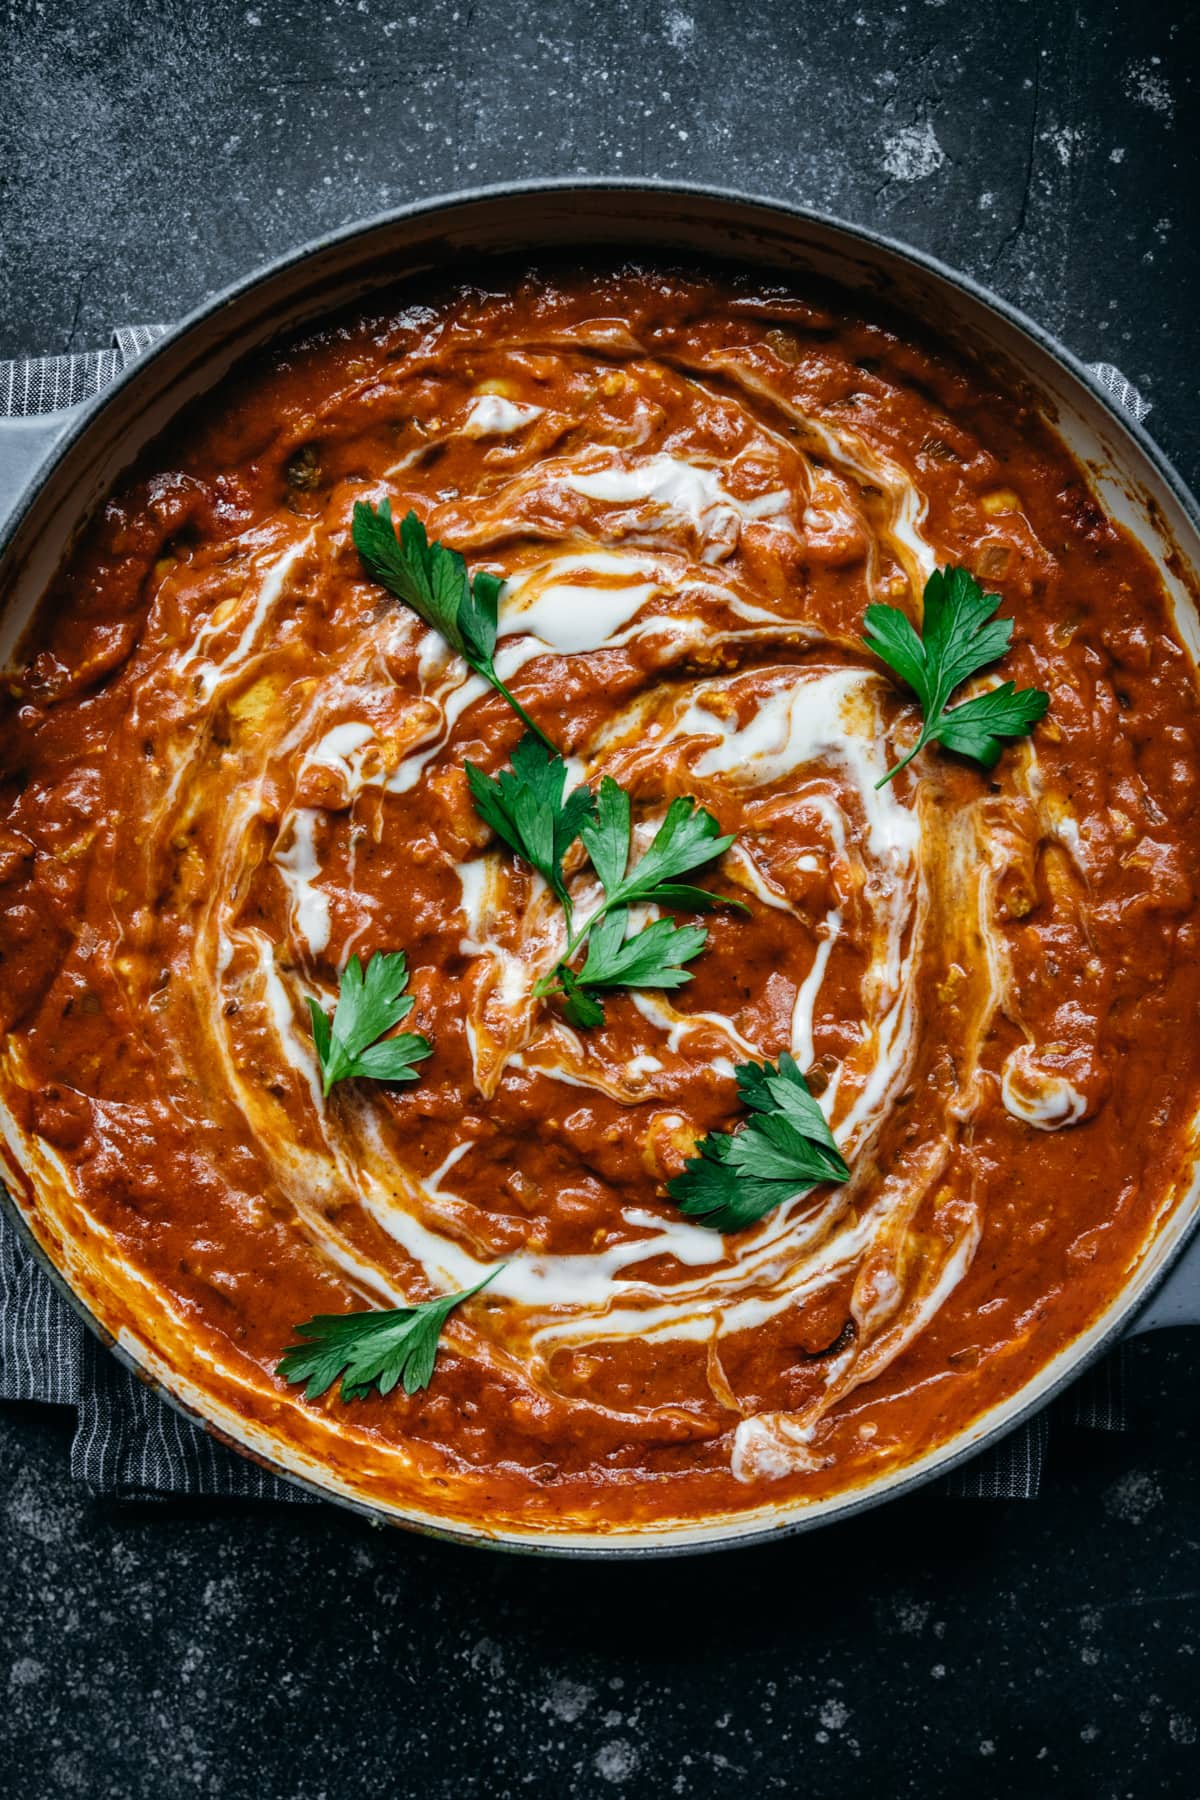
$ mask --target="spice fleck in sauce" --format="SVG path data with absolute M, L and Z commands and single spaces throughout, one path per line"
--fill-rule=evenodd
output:
M 833 1494 L 914 1459 L 1017 1390 L 1110 1301 L 1176 1191 L 1200 1094 L 1196 685 L 1152 562 L 1097 506 L 1080 471 L 1028 404 L 889 325 L 763 283 L 627 270 L 547 275 L 392 301 L 238 372 L 152 451 L 110 500 L 34 622 L 3 716 L 0 820 L 2 1076 L 13 1184 L 38 1236 L 107 1326 L 234 1437 L 367 1501 L 496 1529 L 602 1532 Z M 611 996 L 604 1026 L 579 1031 L 531 991 L 562 951 L 562 911 L 539 879 L 494 840 L 470 803 L 463 763 L 503 768 L 522 730 L 503 699 L 365 575 L 349 538 L 353 503 L 383 499 L 504 581 L 497 671 L 568 757 L 571 783 L 613 775 L 630 791 L 642 844 L 676 795 L 696 798 L 737 840 L 711 873 L 749 912 L 716 911 L 686 988 Z M 1050 692 L 1049 715 L 990 772 L 931 747 L 887 787 L 874 785 L 914 738 L 916 706 L 860 642 L 865 606 L 884 600 L 918 620 L 925 578 L 946 562 L 969 567 L 1016 624 L 1003 676 Z M 704 1133 L 737 1123 L 734 1065 L 790 1051 L 808 1073 L 852 1171 L 727 1239 L 683 1216 L 664 1188 Z M 301 1320 L 469 1287 L 501 1261 L 502 1272 L 449 1322 L 428 1389 L 311 1403 L 274 1371 Z M 346 1081 L 322 1098 L 305 997 L 331 1008 L 348 957 L 403 949 L 429 1058 L 410 1087 Z M 577 911 L 595 897 L 583 862 L 573 865 Z

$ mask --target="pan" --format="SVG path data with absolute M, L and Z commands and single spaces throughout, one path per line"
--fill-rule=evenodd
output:
M 1182 642 L 1200 660 L 1200 623 L 1193 599 L 1200 560 L 1200 510 L 1181 479 L 1139 423 L 1122 410 L 1086 367 L 1037 325 L 971 281 L 923 254 L 814 210 L 719 190 L 641 182 L 571 180 L 482 189 L 407 207 L 323 238 L 243 280 L 183 319 L 94 401 L 50 415 L 0 421 L 0 658 L 10 667 L 36 603 L 99 504 L 141 449 L 248 354 L 405 279 L 477 267 L 486 259 L 580 251 L 757 265 L 801 279 L 828 281 L 921 319 L 1028 390 L 1088 475 L 1106 510 L 1142 541 L 1163 574 Z M 1024 1423 L 1125 1334 L 1200 1320 L 1200 1247 L 1187 1248 L 1200 1216 L 1200 1169 L 1191 1170 L 1168 1213 L 1102 1315 L 1013 1395 L 918 1461 L 818 1503 L 765 1503 L 736 1517 L 603 1534 L 554 1534 L 445 1524 L 431 1511 L 393 1510 L 357 1496 L 352 1486 L 189 1393 L 152 1342 L 107 1328 L 103 1291 L 75 1292 L 65 1258 L 40 1230 L 32 1184 L 9 1153 L 4 1202 L 27 1246 L 92 1330 L 184 1416 L 286 1478 L 370 1517 L 460 1541 L 571 1556 L 658 1556 L 758 1542 L 831 1522 L 903 1495 L 955 1468 Z

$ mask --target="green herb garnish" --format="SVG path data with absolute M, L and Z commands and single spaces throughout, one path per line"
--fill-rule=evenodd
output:
M 675 879 L 722 853 L 733 841 L 693 799 L 676 798 L 646 852 L 629 868 L 632 833 L 630 796 L 610 777 L 605 777 L 595 800 L 584 786 L 565 794 L 566 763 L 526 737 L 514 752 L 512 769 L 493 778 L 468 762 L 467 776 L 476 810 L 514 851 L 541 873 L 565 911 L 568 942 L 555 970 L 535 984 L 536 997 L 561 996 L 567 1016 L 581 1028 L 601 1024 L 605 1015 L 597 993 L 614 988 L 674 988 L 691 979 L 683 965 L 698 955 L 708 938 L 705 929 L 659 919 L 627 937 L 629 907 L 639 903 L 706 909 L 716 904 L 741 905 Z M 562 859 L 576 839 L 582 839 L 605 892 L 604 902 L 582 925 L 576 927 Z M 586 959 L 579 969 L 568 966 L 586 943 Z
M 639 903 L 707 910 L 720 902 L 746 911 L 740 901 L 724 900 L 707 890 L 678 882 L 676 878 L 719 856 L 733 841 L 732 835 L 722 835 L 716 820 L 690 797 L 673 799 L 657 833 L 641 857 L 629 868 L 632 840 L 631 799 L 615 780 L 605 776 L 591 814 L 580 827 L 580 835 L 605 892 L 604 902 L 581 927 L 569 930 L 567 946 L 555 970 L 535 984 L 535 996 L 562 995 L 567 1017 L 582 1027 L 601 1023 L 605 1014 L 597 993 L 616 988 L 674 989 L 692 979 L 683 965 L 699 954 L 707 940 L 707 931 L 701 926 L 677 926 L 670 920 L 656 920 L 627 938 L 628 908 Z M 586 956 L 582 967 L 572 970 L 571 960 L 586 942 Z
M 469 762 L 464 766 L 475 810 L 507 845 L 539 871 L 569 915 L 571 904 L 563 873 L 563 858 L 594 809 L 593 797 L 585 784 L 574 788 L 564 797 L 567 768 L 564 759 L 527 734 L 512 753 L 512 767 L 493 778 Z
M 432 1054 L 428 1039 L 412 1032 L 385 1038 L 385 1034 L 410 1013 L 414 999 L 402 993 L 408 980 L 405 953 L 374 953 L 364 974 L 358 955 L 351 957 L 342 976 L 332 1022 L 316 1000 L 308 996 L 313 1035 L 321 1067 L 324 1095 L 339 1080 L 358 1077 L 397 1082 L 418 1079 L 413 1065 Z
M 406 603 L 503 696 L 529 730 L 513 754 L 511 769 L 492 777 L 468 762 L 466 773 L 476 811 L 498 836 L 541 874 L 564 910 L 569 944 L 555 970 L 534 987 L 536 997 L 561 996 L 567 1016 L 580 1027 L 601 1024 L 605 1012 L 596 992 L 616 987 L 675 988 L 691 978 L 682 965 L 697 955 L 708 938 L 703 928 L 658 920 L 627 938 L 628 908 L 638 903 L 708 909 L 720 898 L 676 878 L 723 852 L 733 841 L 693 799 L 676 798 L 649 848 L 631 870 L 628 866 L 632 839 L 629 795 L 606 776 L 596 799 L 582 786 L 564 795 L 567 767 L 557 750 L 496 675 L 494 667 L 500 580 L 482 572 L 469 579 L 463 557 L 439 542 L 429 543 L 422 521 L 410 510 L 396 534 L 387 498 L 377 508 L 359 501 L 354 508 L 353 539 L 368 573 Z M 605 890 L 605 902 L 577 931 L 563 868 L 564 855 L 581 838 Z M 581 969 L 568 966 L 586 941 L 587 955 Z M 747 911 L 740 901 L 720 901 Z
M 410 510 L 395 533 L 389 500 L 385 498 L 377 507 L 358 501 L 353 509 L 352 538 L 368 574 L 409 607 L 501 694 L 529 730 L 553 752 L 554 746 L 497 675 L 494 660 L 498 631 L 498 603 L 503 581 L 481 570 L 470 578 L 462 555 L 437 541 L 430 543 L 420 518 Z
M 442 1327 L 450 1311 L 483 1289 L 501 1271 L 498 1267 L 472 1288 L 401 1308 L 332 1315 L 319 1315 L 294 1328 L 296 1336 L 308 1341 L 288 1347 L 277 1366 L 277 1373 L 290 1383 L 308 1382 L 304 1397 L 316 1400 L 341 1376 L 340 1398 L 347 1401 L 366 1397 L 373 1384 L 384 1397 L 400 1382 L 408 1395 L 428 1386 L 434 1370 Z
M 752 1114 L 738 1131 L 707 1134 L 680 1174 L 668 1183 L 668 1192 L 685 1214 L 718 1231 L 734 1232 L 756 1222 L 777 1206 L 817 1183 L 845 1181 L 850 1172 L 835 1143 L 827 1123 L 794 1059 L 784 1052 L 776 1065 L 747 1063 L 735 1070 L 739 1096 Z
M 928 743 L 935 740 L 989 768 L 996 762 L 1004 740 L 1026 735 L 1049 708 L 1049 694 L 1034 688 L 1017 690 L 1011 681 L 949 710 L 946 704 L 955 687 L 1009 650 L 1014 622 L 993 617 L 1000 604 L 999 596 L 986 594 L 966 568 L 949 566 L 930 575 L 924 590 L 923 635 L 918 634 L 903 612 L 889 605 L 875 604 L 865 610 L 865 642 L 918 694 L 925 720 L 914 747 L 875 785 L 882 788 Z
M 603 777 L 592 818 L 582 825 L 580 834 L 605 891 L 605 912 L 619 906 L 641 903 L 671 904 L 704 910 L 722 902 L 748 911 L 740 901 L 723 900 L 706 889 L 679 883 L 676 878 L 708 862 L 725 851 L 734 841 L 732 834 L 722 835 L 717 821 L 692 798 L 679 797 L 672 801 L 654 839 L 634 865 L 629 867 L 632 838 L 630 795 L 611 777 Z
M 587 953 L 583 966 L 574 972 L 564 958 L 552 975 L 536 983 L 534 991 L 537 996 L 562 995 L 565 1015 L 579 1027 L 601 1025 L 605 1015 L 598 993 L 604 990 L 646 988 L 662 990 L 680 987 L 692 978 L 682 965 L 700 954 L 708 938 L 705 928 L 697 926 L 678 926 L 666 919 L 656 920 L 626 938 L 628 916 L 624 908 L 594 914 L 568 947 L 567 957 L 586 942 Z

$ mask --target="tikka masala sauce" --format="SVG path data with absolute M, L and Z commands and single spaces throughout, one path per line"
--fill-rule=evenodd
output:
M 358 1498 L 488 1530 L 604 1533 L 822 1498 L 910 1462 L 1013 1394 L 1112 1300 L 1187 1176 L 1200 1083 L 1196 680 L 1148 554 L 1109 519 L 1031 402 L 889 320 L 769 280 L 627 269 L 507 273 L 450 291 L 404 292 L 238 370 L 151 449 L 107 502 L 40 609 L 8 684 L 2 723 L 0 989 L 11 1183 L 34 1232 L 102 1322 L 231 1437 Z M 561 950 L 560 911 L 473 811 L 463 764 L 503 768 L 522 731 L 510 708 L 364 573 L 349 537 L 354 501 L 383 499 L 505 582 L 498 667 L 581 780 L 620 779 L 644 844 L 673 796 L 694 796 L 737 841 L 701 880 L 747 905 L 705 915 L 710 939 L 680 991 L 612 996 L 603 1027 L 578 1031 L 531 988 Z M 877 791 L 918 728 L 914 700 L 862 646 L 863 611 L 875 599 L 919 617 L 924 579 L 947 562 L 970 568 L 1016 624 L 1000 675 L 1050 693 L 1048 716 L 989 773 L 933 746 Z M 739 1121 L 733 1067 L 790 1050 L 809 1073 L 853 1172 L 726 1239 L 683 1217 L 664 1187 L 704 1133 Z M 452 1316 L 426 1391 L 310 1403 L 274 1371 L 302 1320 L 461 1288 L 503 1263 L 488 1289 Z M 331 1007 L 348 956 L 403 949 L 429 1058 L 411 1087 L 346 1081 L 321 1098 L 305 996 Z M 593 877 L 578 855 L 568 866 L 583 906 Z

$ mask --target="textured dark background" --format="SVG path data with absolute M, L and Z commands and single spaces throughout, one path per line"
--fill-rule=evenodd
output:
M 1110 1797 L 1200 1793 L 1200 1457 L 1195 1335 L 1181 1331 L 1134 1348 L 1134 1430 L 1122 1438 L 1062 1437 L 1039 1502 L 991 1504 L 918 1498 L 818 1536 L 723 1558 L 608 1569 L 492 1557 L 375 1533 L 332 1511 L 103 1510 L 67 1481 L 67 1416 L 11 1406 L 0 1413 L 0 1782 L 25 1796 L 350 1800 L 359 1796 L 990 1795 Z M 168 319 L 267 257 L 354 217 L 471 183 L 571 172 L 684 177 L 810 201 L 931 249 L 1018 302 L 1085 358 L 1116 361 L 1154 403 L 1150 426 L 1193 484 L 1199 473 L 1196 193 L 1197 8 L 1177 4 L 833 4 L 802 0 L 467 1 L 408 9 L 403 0 L 14 4 L 0 11 L 0 356 L 98 347 L 114 322 Z

